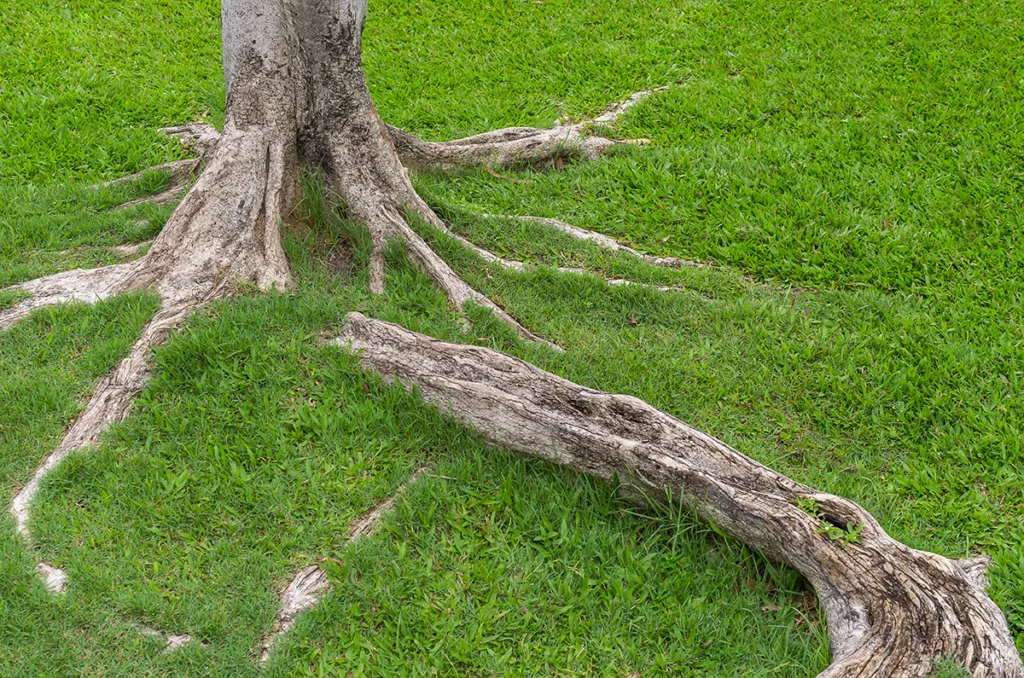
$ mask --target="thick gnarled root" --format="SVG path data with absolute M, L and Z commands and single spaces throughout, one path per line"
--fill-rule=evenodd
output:
M 834 662 L 820 678 L 920 678 L 931 674 L 935 660 L 952 657 L 978 678 L 1024 678 L 1024 669 L 1002 613 L 985 592 L 984 563 L 981 559 L 956 560 L 906 547 L 889 536 L 871 515 L 849 500 L 815 491 L 769 469 L 726 445 L 633 397 L 604 393 L 579 386 L 517 359 L 482 347 L 449 344 L 354 313 L 336 343 L 358 352 L 363 365 L 390 380 L 398 378 L 407 389 L 415 386 L 425 399 L 476 429 L 491 441 L 521 453 L 555 462 L 609 482 L 616 478 L 647 500 L 678 499 L 737 539 L 803 574 L 816 590 L 826 615 Z M 841 529 L 849 538 L 836 540 L 823 526 Z
M 476 166 L 490 167 L 538 163 L 576 155 L 586 159 L 595 159 L 606 153 L 611 147 L 624 143 L 641 143 L 645 140 L 615 141 L 588 134 L 594 126 L 612 125 L 627 111 L 653 93 L 666 88 L 659 88 L 635 93 L 595 118 L 574 123 L 559 121 L 550 129 L 522 127 L 502 129 L 448 142 L 429 142 L 393 126 L 386 127 L 403 164 L 410 169 L 421 170 L 435 169 L 444 170 Z
M 317 605 L 332 588 L 324 570 L 317 565 L 309 565 L 298 572 L 280 594 L 281 606 L 276 616 L 271 631 L 265 635 L 260 645 L 259 656 L 260 662 L 266 662 L 275 643 L 291 629 L 299 614 Z M 393 495 L 364 514 L 350 527 L 347 537 L 348 543 L 363 537 L 372 535 L 385 517 L 393 508 L 396 500 L 406 489 L 422 477 L 424 470 L 420 468 L 406 482 L 399 486 Z

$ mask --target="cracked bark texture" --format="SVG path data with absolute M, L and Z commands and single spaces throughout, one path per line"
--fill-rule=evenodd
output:
M 952 655 L 977 677 L 1024 678 L 1024 670 L 1002 612 L 985 593 L 984 559 L 956 560 L 910 548 L 890 537 L 870 514 L 852 501 L 815 490 L 777 473 L 719 441 L 633 397 L 604 393 L 574 384 L 510 356 L 479 347 L 446 343 L 352 312 L 336 344 L 358 351 L 363 365 L 391 380 L 397 379 L 495 443 L 524 454 L 561 464 L 605 481 L 619 480 L 637 496 L 656 501 L 676 498 L 738 540 L 801 572 L 816 590 L 826 614 L 834 662 L 819 678 L 909 678 L 929 675 L 935 661 Z M 820 530 L 825 523 L 844 528 L 861 527 L 857 543 L 834 540 Z
M 330 188 L 354 219 L 368 227 L 375 246 L 370 265 L 370 289 L 380 293 L 385 282 L 382 248 L 389 239 L 403 242 L 410 259 L 437 283 L 457 309 L 472 301 L 487 307 L 527 338 L 538 339 L 503 310 L 467 285 L 409 226 L 410 215 L 442 230 L 446 227 L 415 192 L 403 167 L 434 168 L 538 162 L 571 153 L 592 159 L 616 143 L 590 134 L 593 125 L 608 125 L 650 92 L 640 92 L 592 121 L 558 123 L 553 129 L 514 128 L 443 143 L 426 142 L 383 124 L 374 107 L 362 72 L 361 43 L 367 0 L 224 0 L 222 7 L 224 71 L 228 94 L 223 134 L 197 123 L 166 131 L 194 145 L 201 158 L 164 169 L 202 171 L 144 257 L 130 263 L 87 271 L 72 271 L 15 286 L 30 298 L 0 312 L 0 331 L 42 306 L 73 301 L 91 302 L 144 288 L 160 293 L 163 305 L 129 355 L 100 386 L 85 410 L 11 507 L 20 533 L 28 535 L 28 509 L 43 477 L 73 452 L 87 448 L 110 423 L 125 417 L 149 374 L 149 350 L 199 305 L 230 295 L 240 281 L 265 289 L 293 287 L 291 272 L 281 242 L 280 228 L 296 201 L 300 168 L 322 168 Z M 1024 678 L 1024 671 L 1001 612 L 985 594 L 985 563 L 979 559 L 958 561 L 909 548 L 890 538 L 870 515 L 854 503 L 795 483 L 635 398 L 602 393 L 572 384 L 508 356 L 477 347 L 453 346 L 354 314 L 340 341 L 363 351 L 363 363 L 391 378 L 398 377 L 503 446 L 564 464 L 604 480 L 621 477 L 651 497 L 670 492 L 737 538 L 803 573 L 817 590 L 826 611 L 835 662 L 823 675 L 829 678 L 917 677 L 930 673 L 932 659 L 951 654 L 979 677 Z M 861 527 L 860 543 L 833 542 L 819 530 L 825 524 Z M 306 567 L 292 598 L 317 597 L 323 579 Z M 67 577 L 55 566 L 41 562 L 39 570 L 53 590 L 62 590 Z M 614 250 L 624 246 L 578 228 L 547 224 Z M 284 627 L 295 608 L 286 598 Z

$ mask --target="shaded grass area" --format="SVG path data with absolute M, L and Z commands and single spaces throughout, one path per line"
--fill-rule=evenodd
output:
M 324 557 L 337 590 L 277 649 L 267 674 L 445 675 L 811 675 L 827 661 L 820 624 L 797 579 L 683 516 L 641 514 L 614 501 L 607 488 L 493 451 L 402 393 L 361 375 L 350 356 L 318 343 L 353 309 L 436 336 L 498 347 L 588 386 L 637 395 L 795 478 L 862 503 L 899 540 L 953 557 L 983 551 L 996 556 L 992 593 L 1024 639 L 1024 546 L 1022 476 L 1024 337 L 1021 328 L 1021 7 L 997 0 L 878 3 L 624 2 L 429 2 L 371 4 L 366 59 L 370 87 L 385 119 L 433 139 L 515 124 L 548 125 L 558 114 L 579 117 L 642 87 L 678 83 L 639 105 L 610 135 L 650 138 L 654 144 L 555 172 L 506 172 L 533 184 L 507 182 L 483 172 L 417 176 L 417 186 L 458 232 L 507 257 L 684 288 L 664 295 L 639 287 L 609 288 L 596 277 L 491 269 L 444 237 L 424 232 L 459 271 L 533 330 L 569 349 L 563 356 L 522 344 L 484 313 L 471 310 L 474 332 L 466 337 L 434 288 L 393 256 L 386 298 L 367 296 L 364 238 L 327 207 L 314 184 L 286 244 L 301 287 L 296 296 L 246 297 L 203 312 L 157 356 L 158 372 L 133 415 L 96 450 L 69 461 L 47 484 L 33 511 L 36 553 L 69 570 L 71 592 L 56 602 L 45 595 L 10 521 L 0 535 L 0 648 L 0 673 L 7 675 L 248 675 L 256 673 L 252 652 L 274 617 L 277 592 L 297 568 Z M 167 209 L 108 210 L 121 201 L 161 189 L 166 177 L 98 193 L 84 186 L 177 156 L 154 128 L 222 112 L 216 2 L 147 2 L 114 7 L 102 2 L 27 3 L 0 14 L 0 194 L 0 286 L 71 267 L 123 261 L 110 246 L 152 238 L 167 218 Z M 42 312 L 0 339 L 0 418 L 0 463 L 8 502 L 83 403 L 90 386 L 122 356 L 153 308 L 152 299 Z M 656 270 L 522 222 L 478 218 L 483 213 L 557 217 L 622 239 L 647 252 L 715 261 L 717 269 Z M 427 461 L 436 475 L 413 487 L 379 537 L 345 548 L 347 525 Z M 129 625 L 138 622 L 205 641 L 168 655 Z

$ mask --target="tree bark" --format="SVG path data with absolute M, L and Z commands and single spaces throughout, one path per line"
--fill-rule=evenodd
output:
M 359 351 L 362 364 L 390 380 L 397 379 L 495 443 L 524 454 L 556 462 L 605 481 L 618 480 L 648 500 L 679 500 L 738 540 L 802 573 L 816 590 L 826 614 L 834 662 L 819 678 L 908 678 L 929 675 L 936 661 L 952 656 L 978 677 L 1023 678 L 1024 669 L 1002 613 L 987 595 L 984 559 L 955 560 L 910 548 L 891 538 L 870 514 L 852 501 L 814 490 L 777 473 L 726 445 L 633 397 L 599 392 L 567 381 L 524 362 L 489 349 L 446 343 L 352 312 L 337 344 Z
M 304 167 L 319 168 L 351 216 L 369 229 L 374 245 L 369 274 L 371 291 L 382 292 L 385 277 L 382 250 L 388 239 L 403 242 L 410 259 L 437 283 L 458 310 L 471 300 L 488 308 L 526 337 L 538 339 L 503 310 L 467 285 L 408 225 L 411 214 L 444 231 L 446 226 L 414 191 L 403 165 L 439 169 L 464 165 L 527 162 L 556 157 L 567 148 L 593 158 L 613 143 L 588 134 L 591 123 L 608 124 L 650 92 L 637 94 L 596 119 L 542 130 L 515 128 L 444 143 L 425 142 L 386 125 L 379 118 L 364 79 L 360 52 L 367 0 L 224 0 L 222 6 L 227 113 L 221 136 L 201 124 L 169 129 L 169 133 L 193 142 L 202 160 L 167 169 L 203 170 L 145 256 L 135 262 L 89 271 L 71 271 L 16 286 L 30 298 L 0 312 L 0 332 L 38 307 L 75 300 L 93 301 L 131 290 L 154 289 L 163 299 L 161 310 L 118 370 L 102 385 L 85 412 L 12 506 L 19 530 L 27 537 L 30 502 L 42 477 L 69 454 L 88 447 L 109 423 L 125 417 L 148 375 L 148 351 L 199 305 L 230 294 L 239 281 L 282 290 L 294 284 L 279 232 L 296 201 L 299 171 Z M 823 677 L 915 677 L 929 674 L 933 660 L 951 654 L 979 677 L 1024 678 L 1024 670 L 1001 612 L 986 595 L 983 560 L 953 560 L 909 548 L 892 539 L 866 511 L 850 501 L 814 490 L 782 476 L 635 398 L 601 393 L 567 382 L 511 357 L 480 348 L 447 344 L 354 314 L 340 341 L 363 351 L 363 363 L 390 378 L 398 377 L 499 444 L 572 467 L 606 481 L 618 476 L 650 496 L 676 497 L 741 541 L 803 573 L 817 590 L 827 615 L 834 661 Z M 557 222 L 544 223 L 616 251 L 625 249 L 610 239 Z M 67 578 L 58 568 L 44 562 L 39 569 L 61 591 Z M 681 266 L 691 262 L 643 257 L 651 264 Z

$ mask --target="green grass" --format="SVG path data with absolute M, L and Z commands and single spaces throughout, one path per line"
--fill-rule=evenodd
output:
M 416 176 L 418 190 L 463 234 L 493 251 L 538 264 L 584 266 L 602 274 L 686 288 L 677 294 L 606 285 L 594 277 L 492 270 L 449 239 L 423 231 L 459 271 L 533 330 L 569 349 L 560 355 L 515 341 L 507 329 L 477 310 L 467 338 L 434 287 L 394 256 L 384 299 L 367 294 L 365 238 L 325 205 L 314 183 L 286 245 L 300 285 L 296 295 L 246 296 L 201 313 L 157 355 L 158 371 L 134 411 L 95 451 L 74 457 L 49 479 L 33 508 L 34 554 L 26 554 L 7 517 L 0 526 L 0 675 L 256 675 L 252 652 L 276 613 L 276 593 L 297 568 L 325 558 L 337 589 L 276 650 L 267 675 L 709 675 L 808 676 L 828 663 L 826 639 L 800 580 L 684 515 L 640 513 L 614 500 L 608 488 L 542 464 L 516 460 L 362 372 L 345 352 L 319 343 L 353 309 L 436 336 L 493 345 L 588 386 L 636 395 L 806 483 L 856 499 L 904 543 L 955 557 L 985 551 L 995 557 L 992 592 L 1024 649 L 1024 333 L 1021 315 L 1024 8 L 997 0 L 762 4 L 747 1 L 540 3 L 427 0 L 416 5 L 372 1 L 366 39 L 368 80 L 384 119 L 434 139 L 591 113 L 639 88 L 677 83 L 638 106 L 611 135 L 651 138 L 653 144 L 547 174 L 522 170 L 523 185 L 478 172 Z M 166 208 L 108 212 L 118 201 L 159 189 L 164 177 L 113 192 L 85 187 L 177 156 L 155 128 L 222 113 L 216 2 L 82 2 L 28 2 L 0 10 L 0 286 L 67 268 L 123 261 L 109 246 L 152 238 L 167 218 Z M 0 338 L 0 467 L 6 503 L 87 399 L 89 388 L 124 354 L 155 304 L 135 296 L 99 305 L 42 311 Z M 559 217 L 622 239 L 647 252 L 715 261 L 717 269 L 666 272 L 568 240 L 534 224 L 479 218 L 481 212 Z M 379 536 L 345 547 L 348 522 L 391 492 L 424 462 L 434 473 L 408 490 Z M 70 593 L 54 602 L 31 572 L 37 556 L 69 571 Z M 131 623 L 191 634 L 205 642 L 165 655 Z

